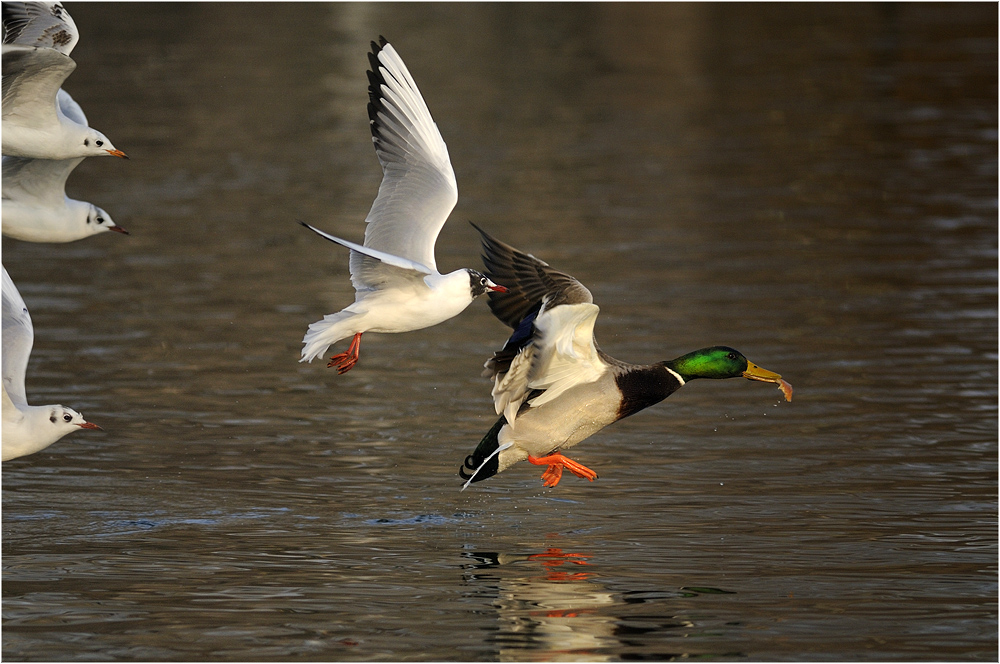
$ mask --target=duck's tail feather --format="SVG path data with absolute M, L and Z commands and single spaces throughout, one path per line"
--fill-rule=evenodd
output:
M 358 314 L 344 310 L 339 312 L 324 316 L 323 320 L 315 322 L 309 325 L 308 330 L 303 339 L 304 346 L 302 350 L 300 362 L 309 362 L 325 353 L 330 345 L 350 336 L 356 333 L 355 326 L 350 324 L 349 320 Z
M 499 471 L 499 452 L 501 451 L 498 440 L 499 433 L 507 421 L 502 414 L 494 425 L 486 434 L 472 454 L 467 456 L 458 474 L 466 481 L 466 486 L 471 482 L 478 482 L 493 476 Z

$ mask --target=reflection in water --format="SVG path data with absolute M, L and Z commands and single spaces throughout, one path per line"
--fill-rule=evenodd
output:
M 498 646 L 498 658 L 502 661 L 610 661 L 624 658 L 662 660 L 688 656 L 683 647 L 674 651 L 650 650 L 651 644 L 690 636 L 698 628 L 693 620 L 680 617 L 633 610 L 640 605 L 668 607 L 671 599 L 732 593 L 714 588 L 681 587 L 677 592 L 610 591 L 602 581 L 589 554 L 568 552 L 558 548 L 550 548 L 537 554 L 476 552 L 464 554 L 477 562 L 464 566 L 466 582 L 479 586 L 487 585 L 493 588 L 498 623 L 496 635 L 490 639 Z M 739 656 L 739 653 L 723 653 L 727 656 Z
M 544 552 L 532 554 L 492 553 L 478 553 L 470 556 L 480 561 L 467 569 L 478 570 L 472 578 L 482 580 L 481 571 L 531 561 L 533 565 L 519 566 L 516 574 L 505 573 L 492 580 L 497 581 L 497 597 L 493 603 L 498 615 L 499 631 L 495 638 L 501 661 L 606 661 L 612 657 L 615 617 L 598 611 L 616 604 L 615 596 L 592 579 L 595 573 L 582 569 L 589 565 L 589 555 L 578 553 L 565 553 L 559 548 L 550 548 Z

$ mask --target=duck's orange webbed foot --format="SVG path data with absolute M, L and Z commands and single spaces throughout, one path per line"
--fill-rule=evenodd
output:
M 596 472 L 558 453 L 554 453 L 543 457 L 534 457 L 529 455 L 527 460 L 534 465 L 548 465 L 541 478 L 545 487 L 554 487 L 559 483 L 564 468 L 579 477 L 592 481 L 598 477 Z
M 359 359 L 360 343 L 362 333 L 355 334 L 347 351 L 336 355 L 332 356 L 328 364 L 328 368 L 338 367 L 338 375 L 344 374 L 356 365 Z

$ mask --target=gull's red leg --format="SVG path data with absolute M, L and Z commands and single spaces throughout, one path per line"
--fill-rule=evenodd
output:
M 577 476 L 592 481 L 598 477 L 596 472 L 558 453 L 554 453 L 543 457 L 534 457 L 529 455 L 527 460 L 534 465 L 544 465 L 548 466 L 541 478 L 546 487 L 555 487 L 561 479 L 563 467 Z
M 341 375 L 349 370 L 358 362 L 360 349 L 360 341 L 363 333 L 360 332 L 355 334 L 347 351 L 331 357 L 328 368 L 338 367 L 338 375 Z

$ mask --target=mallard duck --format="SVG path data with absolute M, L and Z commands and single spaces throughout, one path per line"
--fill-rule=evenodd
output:
M 495 239 L 473 223 L 481 235 L 487 276 L 509 288 L 507 293 L 490 293 L 490 308 L 496 317 L 515 330 L 504 346 L 486 362 L 484 376 L 492 378 L 494 406 L 500 417 L 458 471 L 466 486 L 493 476 L 520 461 L 547 467 L 541 477 L 546 487 L 557 486 L 565 469 L 592 482 L 598 474 L 561 453 L 617 421 L 658 403 L 692 380 L 701 378 L 722 379 L 739 377 L 777 384 L 790 402 L 793 388 L 778 374 L 755 365 L 732 347 L 714 346 L 690 352 L 675 359 L 647 365 L 631 364 L 615 359 L 597 348 L 593 330 L 599 311 L 589 290 L 571 275 L 555 270 L 543 261 Z
M 371 42 L 368 113 L 375 151 L 385 174 L 368 217 L 363 246 L 299 223 L 327 239 L 350 249 L 350 273 L 356 292 L 355 303 L 310 325 L 304 337 L 300 361 L 310 361 L 326 352 L 329 345 L 352 336 L 348 351 L 333 356 L 327 366 L 343 374 L 357 364 L 363 332 L 399 333 L 433 326 L 458 315 L 481 294 L 506 291 L 478 271 L 465 268 L 443 275 L 437 271 L 434 253 L 436 239 L 458 200 L 458 189 L 447 147 L 411 75 L 395 49 L 382 37 L 379 44 Z

